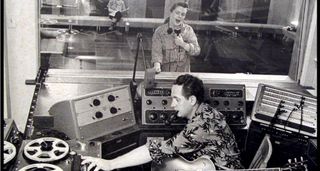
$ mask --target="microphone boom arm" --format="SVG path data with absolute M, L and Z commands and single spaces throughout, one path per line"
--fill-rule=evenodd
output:
M 136 70 L 138 57 L 140 44 L 142 40 L 142 35 L 143 34 L 139 33 L 137 35 L 137 46 L 135 60 L 134 64 L 133 73 L 132 81 L 130 82 L 130 86 L 132 99 L 134 99 L 136 92 L 137 85 L 135 80 Z

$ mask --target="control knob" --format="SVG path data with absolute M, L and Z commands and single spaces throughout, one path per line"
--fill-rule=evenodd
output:
M 117 113 L 117 108 L 113 107 L 111 107 L 110 110 L 111 114 L 113 114 Z
M 98 99 L 94 99 L 93 102 L 94 107 L 95 106 L 99 106 L 100 104 L 100 100 Z
M 162 100 L 161 104 L 162 102 L 162 105 L 167 105 L 168 103 L 168 101 L 166 100 Z
M 160 115 L 160 119 L 163 120 L 167 120 L 167 115 L 165 113 L 161 113 Z
M 149 119 L 152 120 L 156 120 L 157 119 L 157 115 L 153 113 L 152 112 L 149 116 Z
M 215 100 L 212 102 L 213 106 L 218 106 L 219 105 L 219 101 L 217 100 Z
M 112 102 L 116 99 L 115 98 L 113 95 L 109 95 L 108 97 L 108 101 L 111 102 Z
M 96 118 L 102 118 L 103 117 L 103 113 L 99 111 L 95 113 Z
M 152 100 L 148 99 L 147 101 L 146 99 L 146 104 L 149 105 L 150 105 L 152 104 Z
M 230 104 L 229 101 L 225 101 L 222 103 L 226 106 L 230 106 L 228 105 Z

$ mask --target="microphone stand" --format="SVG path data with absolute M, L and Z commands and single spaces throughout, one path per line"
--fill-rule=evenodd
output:
M 142 35 L 143 34 L 139 33 L 137 35 L 137 46 L 135 60 L 133 71 L 133 75 L 132 80 L 130 83 L 130 87 L 132 99 L 134 99 L 136 92 L 137 86 L 137 82 L 136 84 L 135 78 L 137 63 L 139 51 L 140 44 L 142 40 Z

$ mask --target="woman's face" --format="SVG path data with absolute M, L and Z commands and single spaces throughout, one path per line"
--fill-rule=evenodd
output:
M 172 27 L 177 27 L 181 26 L 181 25 L 183 22 L 186 16 L 187 10 L 188 9 L 180 6 L 178 6 L 171 12 L 170 17 L 170 23 Z

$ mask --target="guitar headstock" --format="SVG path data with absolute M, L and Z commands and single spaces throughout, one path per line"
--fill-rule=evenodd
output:
M 293 159 L 288 159 L 288 162 L 282 170 L 287 171 L 308 171 L 307 166 L 307 160 L 304 160 L 302 156 L 300 156 L 300 159 L 295 158 Z

